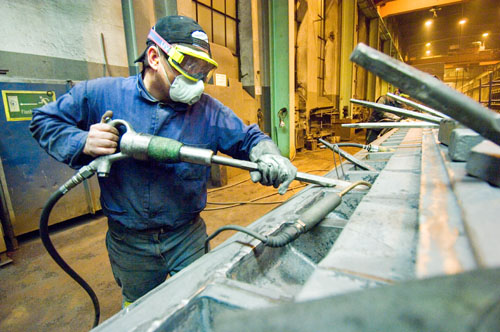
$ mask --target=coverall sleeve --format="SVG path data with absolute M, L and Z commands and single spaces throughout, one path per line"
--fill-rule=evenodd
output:
M 87 138 L 89 126 L 97 119 L 91 119 L 92 116 L 89 110 L 89 102 L 86 95 L 87 83 L 86 81 L 75 86 L 67 93 L 58 98 L 56 101 L 37 109 L 33 110 L 32 120 L 29 127 L 33 137 L 38 141 L 39 145 L 58 161 L 63 162 L 76 169 L 88 164 L 93 158 L 82 153 Z
M 248 160 L 251 149 L 258 143 L 263 140 L 269 139 L 271 138 L 263 133 L 256 124 L 246 125 L 232 110 L 227 107 L 222 105 L 222 106 L 217 113 L 217 132 L 218 150 L 234 158 Z

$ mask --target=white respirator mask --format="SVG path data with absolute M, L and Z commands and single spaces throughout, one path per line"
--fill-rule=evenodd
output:
M 197 102 L 201 97 L 204 91 L 204 84 L 202 80 L 194 81 L 187 78 L 181 74 L 175 77 L 175 79 L 171 83 L 163 63 L 161 63 L 162 68 L 165 75 L 170 85 L 169 95 L 172 101 L 179 102 L 191 105 Z

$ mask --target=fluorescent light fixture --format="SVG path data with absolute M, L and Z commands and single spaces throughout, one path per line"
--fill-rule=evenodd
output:
M 461 19 L 458 23 L 461 25 L 465 24 L 467 20 L 464 18 L 465 19 Z
M 431 45 L 431 43 L 429 42 L 425 44 L 426 47 L 430 47 Z
M 431 51 L 429 50 L 427 50 L 426 53 L 426 55 L 430 55 Z
M 430 19 L 425 22 L 425 26 L 429 27 L 430 26 L 431 26 L 433 22 L 434 21 Z
M 482 34 L 482 37 L 486 37 L 490 34 L 487 32 L 486 32 Z

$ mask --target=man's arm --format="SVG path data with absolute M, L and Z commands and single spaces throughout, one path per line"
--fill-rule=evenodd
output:
M 259 171 L 251 172 L 251 177 L 253 182 L 259 182 L 264 185 L 272 185 L 276 188 L 280 187 L 278 193 L 284 194 L 295 177 L 297 171 L 296 167 L 291 164 L 290 160 L 282 156 L 276 144 L 255 125 L 247 126 L 227 107 L 223 107 L 218 113 L 218 119 L 217 123 L 218 131 L 218 146 L 221 151 L 235 158 L 251 160 L 257 163 L 259 167 Z
M 89 163 L 95 156 L 114 152 L 118 138 L 116 129 L 106 124 L 91 124 L 99 122 L 98 111 L 91 112 L 88 106 L 89 102 L 86 91 L 87 87 L 87 81 L 75 86 L 72 90 L 60 97 L 54 102 L 34 110 L 32 120 L 29 127 L 33 136 L 48 153 L 57 160 L 65 163 L 74 168 L 79 168 Z

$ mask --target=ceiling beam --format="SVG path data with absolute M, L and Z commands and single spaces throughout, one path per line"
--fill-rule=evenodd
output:
M 414 60 L 407 61 L 411 66 L 419 65 L 435 63 L 452 64 L 467 64 L 485 62 L 500 60 L 500 51 L 490 51 L 488 52 L 484 52 L 465 54 L 461 54 L 441 56 L 435 57 L 425 58 Z
M 383 5 L 378 7 L 378 10 L 381 17 L 386 17 L 408 13 L 421 10 L 428 8 L 444 6 L 462 2 L 463 0 L 425 0 L 415 1 L 399 0 L 387 2 Z

